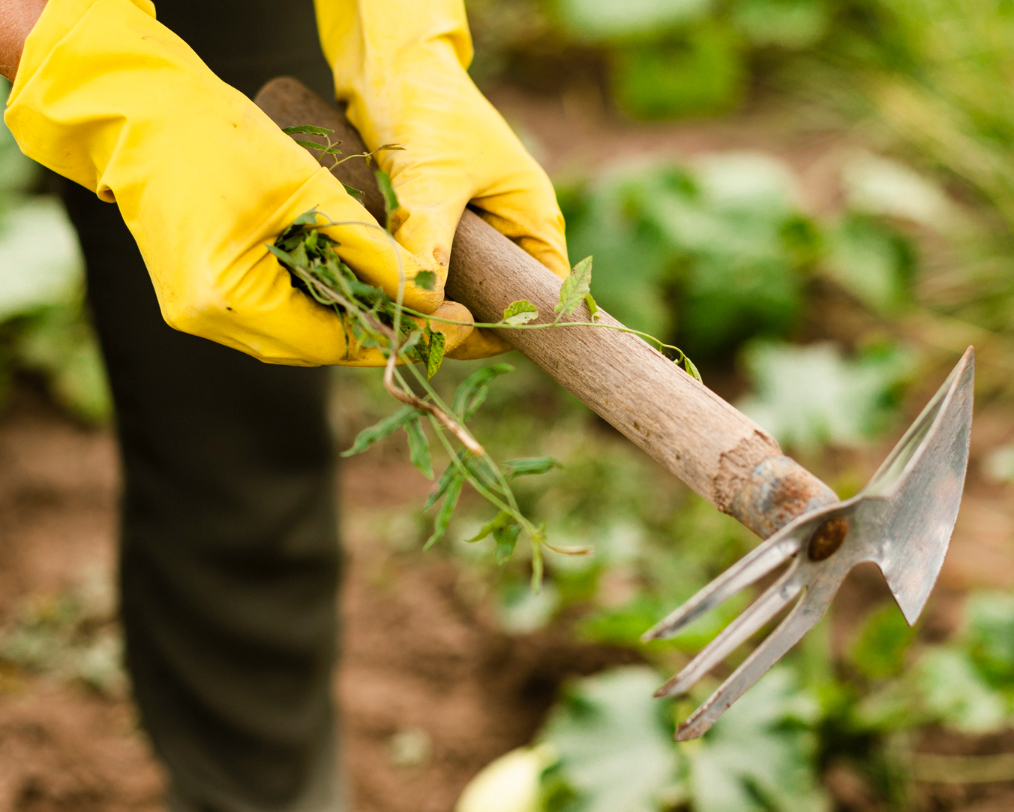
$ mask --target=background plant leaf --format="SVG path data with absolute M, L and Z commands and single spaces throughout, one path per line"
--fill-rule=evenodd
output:
M 555 710 L 542 733 L 542 740 L 550 744 L 559 755 L 561 774 L 578 797 L 573 809 L 583 812 L 657 812 L 656 799 L 662 789 L 674 779 L 681 761 L 672 743 L 672 727 L 665 717 L 664 706 L 651 698 L 660 678 L 651 668 L 627 666 L 576 682 Z

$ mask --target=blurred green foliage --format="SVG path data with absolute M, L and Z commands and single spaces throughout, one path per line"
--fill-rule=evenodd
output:
M 542 735 L 560 758 L 560 771 L 547 777 L 546 808 L 553 811 L 610 812 L 617 810 L 648 810 L 656 808 L 656 800 L 663 788 L 676 781 L 679 756 L 671 746 L 672 726 L 663 706 L 650 698 L 658 679 L 651 668 L 629 667 L 608 672 L 574 684 L 556 708 Z
M 483 83 L 505 78 L 547 91 L 599 86 L 613 108 L 635 118 L 678 118 L 766 108 L 799 119 L 799 126 L 852 134 L 938 178 L 962 204 L 940 207 L 941 192 L 913 179 L 911 172 L 877 159 L 864 167 L 865 182 L 894 187 L 891 196 L 903 211 L 873 211 L 927 226 L 927 216 L 952 242 L 953 256 L 936 260 L 923 302 L 938 312 L 1005 335 L 1014 335 L 1014 278 L 1007 269 L 1014 238 L 1014 102 L 1009 86 L 1014 70 L 1014 10 L 1006 0 L 730 0 L 638 0 L 630 3 L 584 0 L 469 0 L 469 10 L 479 35 L 480 54 L 476 72 Z M 824 269 L 844 280 L 874 307 L 898 295 L 879 265 L 913 268 L 909 247 L 867 217 L 848 217 L 824 230 Z
M 575 682 L 564 695 L 540 734 L 540 740 L 550 745 L 558 756 L 557 766 L 543 778 L 546 812 L 663 812 L 690 807 L 697 812 L 825 812 L 832 808 L 829 796 L 816 780 L 817 739 L 810 729 L 819 716 L 819 704 L 790 668 L 778 667 L 761 680 L 753 690 L 725 714 L 706 737 L 685 747 L 673 746 L 674 724 L 664 705 L 650 698 L 660 674 L 649 667 L 623 667 Z
M 905 807 L 904 788 L 919 754 L 910 754 L 906 765 L 898 762 L 890 748 L 901 732 L 934 725 L 971 735 L 1002 732 L 1014 723 L 1014 599 L 1008 594 L 976 593 L 968 599 L 961 631 L 945 646 L 920 644 L 893 604 L 871 612 L 860 626 L 843 660 L 832 662 L 821 638 L 828 632 L 824 623 L 804 642 L 803 649 L 775 668 L 722 717 L 702 739 L 676 746 L 671 741 L 675 721 L 650 700 L 650 692 L 665 676 L 667 668 L 625 667 L 575 681 L 558 703 L 538 739 L 554 747 L 559 763 L 543 777 L 546 812 L 665 812 L 688 809 L 698 812 L 831 810 L 831 799 L 819 780 L 821 765 L 842 757 L 852 761 L 892 809 Z M 669 710 L 682 717 L 714 687 L 712 682 Z
M 481 55 L 480 75 L 523 68 L 518 57 L 523 50 L 551 59 L 552 47 L 568 49 L 601 68 L 606 86 L 619 109 L 636 118 L 654 119 L 678 116 L 711 115 L 731 111 L 747 96 L 752 68 L 758 54 L 799 52 L 820 45 L 833 29 L 832 22 L 850 9 L 849 0 L 732 0 L 720 3 L 713 0 L 629 0 L 620 4 L 609 0 L 513 0 L 495 5 L 487 0 L 471 0 L 469 8 L 480 35 L 480 45 L 500 52 L 494 72 L 489 55 Z M 538 19 L 538 24 L 522 27 L 514 24 L 498 38 L 488 34 L 509 12 L 516 18 Z
M 855 359 L 846 358 L 833 344 L 783 345 L 764 342 L 752 344 L 744 354 L 744 364 L 753 384 L 753 394 L 738 404 L 742 411 L 773 434 L 784 447 L 812 454 L 828 446 L 857 447 L 880 435 L 894 421 L 900 401 L 899 396 L 915 369 L 911 353 L 892 345 L 868 348 Z
M 38 168 L 21 153 L 9 131 L 0 121 L 0 402 L 6 395 L 11 376 L 26 372 L 40 376 L 55 401 L 86 422 L 102 422 L 110 416 L 111 404 L 101 358 L 85 314 L 83 300 L 83 264 L 74 232 L 59 200 L 51 194 L 38 194 Z M 7 87 L 2 86 L 0 96 L 6 99 Z
M 715 155 L 691 164 L 659 159 L 622 164 L 559 187 L 573 257 L 595 255 L 595 297 L 623 322 L 674 341 L 698 361 L 707 381 L 715 367 L 735 357 L 749 391 L 741 405 L 782 441 L 820 464 L 829 449 L 864 448 L 896 424 L 905 389 L 924 371 L 912 346 L 892 338 L 923 318 L 925 343 L 932 346 L 955 325 L 1014 335 L 1014 278 L 1009 269 L 1014 230 L 1014 48 L 1014 5 L 1004 0 L 648 0 L 468 0 L 479 46 L 476 74 L 484 84 L 504 80 L 555 92 L 599 87 L 611 108 L 631 118 L 660 119 L 773 109 L 799 127 L 836 131 L 855 153 L 841 162 L 840 197 L 833 215 L 805 211 L 790 168 L 766 155 Z M 673 746 L 674 718 L 682 718 L 718 684 L 713 680 L 667 712 L 647 695 L 741 610 L 747 597 L 737 597 L 669 644 L 640 644 L 641 633 L 751 546 L 749 534 L 636 458 L 623 443 L 580 419 L 572 403 L 546 398 L 525 369 L 513 395 L 528 408 L 495 426 L 495 443 L 531 437 L 565 464 L 525 493 L 557 542 L 593 546 L 586 558 L 549 557 L 546 590 L 536 597 L 524 589 L 523 562 L 496 565 L 492 543 L 453 546 L 472 571 L 485 573 L 505 631 L 520 634 L 578 612 L 577 632 L 590 640 L 636 649 L 648 663 L 575 681 L 561 698 L 539 738 L 555 745 L 561 760 L 545 777 L 546 809 L 565 812 L 804 810 L 829 808 L 820 777 L 829 764 L 848 764 L 881 808 L 913 809 L 908 791 L 918 757 L 908 733 L 935 728 L 980 735 L 1014 726 L 1014 597 L 980 592 L 969 597 L 959 629 L 945 640 L 925 641 L 890 604 L 850 620 L 846 644 L 832 649 L 829 623 L 823 622 L 701 740 Z M 820 340 L 822 312 L 805 319 L 827 286 L 847 297 L 863 329 L 883 325 L 874 342 L 856 328 L 849 347 Z M 1008 446 L 994 450 L 983 467 L 996 483 L 1014 482 L 1014 454 Z
M 568 225 L 568 241 L 574 256 L 595 255 L 595 294 L 602 306 L 627 324 L 677 343 L 698 363 L 728 356 L 750 338 L 789 338 L 796 332 L 807 300 L 807 284 L 815 275 L 830 279 L 876 311 L 889 312 L 911 300 L 916 253 L 911 238 L 894 224 L 902 213 L 892 199 L 901 181 L 872 188 L 856 179 L 855 204 L 836 217 L 818 218 L 803 213 L 793 172 L 777 159 L 758 153 L 729 153 L 705 159 L 690 167 L 659 159 L 615 167 L 605 175 L 561 189 L 560 199 Z M 905 175 L 910 186 L 918 180 Z
M 5 626 L 0 626 L 0 668 L 7 666 L 30 672 L 45 673 L 60 680 L 81 682 L 98 692 L 109 696 L 124 697 L 127 689 L 127 680 L 121 666 L 122 642 L 119 629 L 115 621 L 115 600 L 112 583 L 97 572 L 89 572 L 74 587 L 61 594 L 36 594 L 22 601 Z

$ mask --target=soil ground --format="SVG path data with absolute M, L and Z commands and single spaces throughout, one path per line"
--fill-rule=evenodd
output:
M 356 812 L 449 812 L 466 781 L 490 760 L 532 738 L 565 675 L 595 672 L 610 664 L 637 661 L 632 653 L 573 643 L 560 628 L 525 637 L 506 637 L 461 594 L 456 565 L 440 556 L 393 552 L 387 542 L 362 529 L 369 521 L 351 521 L 345 534 L 350 561 L 342 602 L 345 630 L 343 668 L 336 688 L 343 708 L 347 759 L 355 786 Z M 28 597 L 55 596 L 79 586 L 82 572 L 100 570 L 110 574 L 114 566 L 118 471 L 113 436 L 76 427 L 35 396 L 20 392 L 16 403 L 0 420 L 0 627 Z M 11 670 L 0 676 L 0 812 L 153 812 L 160 809 L 162 781 L 127 701 L 104 698 L 85 687 Z M 364 519 L 424 495 L 426 482 L 410 468 L 361 461 L 346 466 L 342 501 Z M 356 482 L 385 483 L 379 488 L 366 488 Z
M 356 797 L 355 812 L 450 812 L 461 788 L 475 772 L 499 754 L 530 740 L 564 679 L 634 658 L 630 653 L 575 643 L 560 626 L 524 637 L 505 637 L 467 594 L 454 564 L 435 553 L 423 554 L 394 551 L 369 519 L 422 496 L 427 486 L 407 465 L 378 461 L 368 455 L 345 467 L 341 498 L 354 516 L 344 534 L 351 561 L 341 607 L 345 625 L 345 654 L 337 691 L 344 709 L 346 753 Z M 0 417 L 0 627 L 29 596 L 59 595 L 78 585 L 83 570 L 113 571 L 118 471 L 112 435 L 77 427 L 31 391 L 21 391 Z M 18 671 L 0 670 L 0 812 L 161 812 L 162 778 L 126 700 L 105 698 L 84 687 Z M 497 99 L 513 119 L 545 145 L 547 163 L 557 170 L 595 165 L 618 155 L 665 152 L 682 157 L 707 149 L 755 147 L 758 129 L 721 123 L 696 127 L 649 127 L 602 120 L 594 99 L 576 98 L 544 103 L 520 100 L 507 93 Z M 963 594 L 971 587 L 1014 587 L 1014 492 L 982 481 L 976 462 L 986 450 L 1014 441 L 1014 421 L 1004 408 L 986 409 L 977 416 L 970 484 L 951 551 L 927 622 L 943 632 L 952 625 Z M 833 136 L 801 145 L 795 135 L 762 134 L 768 150 L 789 159 L 800 172 L 810 207 L 834 206 L 828 156 L 841 146 Z M 1006 812 L 1014 808 L 1013 783 L 964 787 L 926 784 L 918 787 L 915 809 Z M 833 765 L 825 776 L 843 812 L 881 811 L 860 777 L 846 765 Z M 971 741 L 937 731 L 919 745 L 930 753 L 996 753 L 1014 750 L 1014 735 Z M 836 614 L 846 622 L 886 593 L 874 575 L 853 579 L 837 601 Z
M 564 678 L 635 659 L 631 653 L 574 643 L 561 626 L 523 637 L 505 637 L 464 592 L 456 565 L 439 555 L 397 552 L 372 530 L 370 518 L 422 497 L 426 483 L 410 468 L 399 463 L 373 462 L 367 455 L 346 466 L 341 497 L 357 509 L 345 535 L 351 561 L 342 603 L 345 626 L 345 657 L 337 688 L 345 715 L 346 756 L 356 795 L 356 812 L 449 812 L 466 781 L 489 760 L 531 739 Z M 59 595 L 76 586 L 87 570 L 113 571 L 118 473 L 114 443 L 109 431 L 89 431 L 70 422 L 38 396 L 22 391 L 0 420 L 0 627 L 28 596 Z M 105 698 L 80 685 L 14 671 L 0 673 L 0 812 L 161 812 L 162 778 L 136 725 L 129 700 Z M 1011 587 L 1014 576 L 1014 499 L 977 481 L 973 481 L 928 622 L 943 629 L 951 625 L 962 593 L 971 586 Z M 971 786 L 921 785 L 917 809 L 1004 812 L 1014 808 L 1014 783 Z M 880 811 L 861 778 L 845 764 L 831 765 L 825 777 L 843 812 Z M 926 737 L 919 749 L 941 753 L 992 753 L 1014 751 L 1014 734 L 973 741 L 939 731 Z M 876 574 L 855 578 L 836 604 L 837 616 L 847 620 L 886 596 Z M 979 420 L 975 446 L 979 451 L 997 442 L 1005 429 L 987 413 Z

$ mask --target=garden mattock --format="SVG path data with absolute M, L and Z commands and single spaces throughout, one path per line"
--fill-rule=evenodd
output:
M 785 570 L 770 587 L 657 693 L 660 697 L 684 694 L 706 673 L 796 600 L 787 616 L 677 732 L 678 741 L 700 736 L 822 617 L 851 567 L 868 560 L 878 564 L 905 618 L 913 624 L 925 604 L 941 568 L 957 516 L 967 465 L 973 394 L 973 352 L 970 348 L 861 494 L 841 503 L 829 487 L 788 457 L 765 431 L 634 335 L 590 326 L 563 329 L 502 331 L 505 339 L 708 501 L 767 540 L 644 635 L 646 640 L 671 637 L 697 617 L 782 566 Z M 467 306 L 480 322 L 498 322 L 509 303 L 527 298 L 543 313 L 553 313 L 562 281 L 471 211 L 465 211 L 454 240 L 447 289 L 448 297 Z M 346 155 L 363 151 L 360 138 L 336 110 L 292 78 L 271 81 L 256 98 L 259 105 L 282 127 L 310 124 L 336 130 Z M 335 169 L 342 181 L 366 192 L 365 206 L 380 219 L 385 209 L 374 178 L 364 161 L 347 161 Z M 603 312 L 601 323 L 619 324 Z

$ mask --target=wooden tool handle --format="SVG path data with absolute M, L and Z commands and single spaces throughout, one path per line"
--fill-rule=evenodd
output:
M 804 511 L 837 499 L 828 487 L 786 456 L 769 434 L 636 336 L 600 327 L 575 327 L 532 331 L 504 330 L 502 336 L 578 398 L 720 510 L 731 514 L 764 538 Z M 541 321 L 552 317 L 562 280 L 469 210 L 462 217 L 453 243 L 446 297 L 466 305 L 480 322 L 499 322 L 506 307 L 513 301 L 526 298 L 538 307 Z M 315 125 L 336 131 L 344 155 L 366 151 L 358 135 L 337 110 L 293 78 L 279 78 L 264 86 L 255 101 L 280 126 Z M 334 173 L 343 182 L 365 192 L 364 205 L 381 222 L 384 216 L 383 201 L 371 170 L 359 159 L 340 164 Z M 589 321 L 591 317 L 582 304 L 574 320 Z M 619 322 L 603 312 L 600 323 L 619 326 Z

